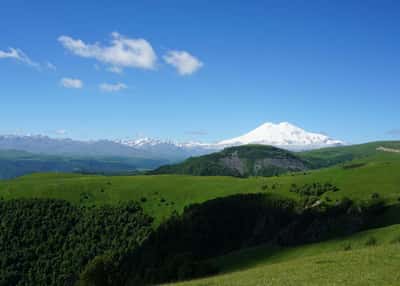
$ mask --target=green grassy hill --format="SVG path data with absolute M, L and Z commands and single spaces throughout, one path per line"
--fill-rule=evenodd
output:
M 272 249 L 266 246 L 243 250 L 220 258 L 213 262 L 222 267 L 223 273 L 213 277 L 185 282 L 172 284 L 177 286 L 206 285 L 251 285 L 361 285 L 400 285 L 400 275 L 398 271 L 400 264 L 400 224 L 387 227 L 374 229 L 358 233 L 351 236 L 319 243 L 284 249 Z
M 288 173 L 270 177 L 255 177 L 242 178 L 215 176 L 161 175 L 141 176 L 112 176 L 69 174 L 34 174 L 13 179 L 0 181 L 0 200 L 8 201 L 20 198 L 45 198 L 66 200 L 85 210 L 95 210 L 104 205 L 120 206 L 122 202 L 138 201 L 145 213 L 155 218 L 153 228 L 171 216 L 176 211 L 181 214 L 188 205 L 235 194 L 258 193 L 267 193 L 269 197 L 288 198 L 301 202 L 312 199 L 312 204 L 322 202 L 332 205 L 346 197 L 359 202 L 379 198 L 388 206 L 387 210 L 368 224 L 370 230 L 334 240 L 288 248 L 272 248 L 266 245 L 234 252 L 221 257 L 214 258 L 210 261 L 222 269 L 222 273 L 214 277 L 186 282 L 177 285 L 367 285 L 395 285 L 399 284 L 400 216 L 400 153 L 394 151 L 399 149 L 400 144 L 395 142 L 385 143 L 380 142 L 363 145 L 342 147 L 300 153 L 303 162 L 317 165 L 327 159 L 340 164 L 327 168 Z
M 220 152 L 188 159 L 182 163 L 170 165 L 162 166 L 149 173 L 153 174 L 181 174 L 201 176 L 234 176 L 238 177 L 259 176 L 272 176 L 294 171 L 323 168 L 358 159 L 365 159 L 379 154 L 385 152 L 400 150 L 400 141 L 382 141 L 356 145 L 334 147 L 302 152 L 291 152 L 270 146 L 260 145 L 247 145 L 227 148 Z
M 330 166 L 350 161 L 352 160 L 363 159 L 380 154 L 386 151 L 381 151 L 382 147 L 388 151 L 392 150 L 400 150 L 400 141 L 377 141 L 379 142 L 374 142 L 362 144 L 345 146 L 325 148 L 297 153 L 298 156 L 305 160 L 315 168 L 327 167 Z
M 400 265 L 400 211 L 398 203 L 400 199 L 400 181 L 398 160 L 400 155 L 397 151 L 400 146 L 399 142 L 377 142 L 358 146 L 352 146 L 305 152 L 300 155 L 316 165 L 322 166 L 322 161 L 326 164 L 342 164 L 338 166 L 311 172 L 306 176 L 294 179 L 296 183 L 308 181 L 312 177 L 318 178 L 322 181 L 329 178 L 340 187 L 341 191 L 330 194 L 329 197 L 341 196 L 344 194 L 357 200 L 365 200 L 374 195 L 370 193 L 372 189 L 384 196 L 388 204 L 392 205 L 385 213 L 377 217 L 375 227 L 371 224 L 372 229 L 349 236 L 328 241 L 291 248 L 277 248 L 266 245 L 234 252 L 225 256 L 217 258 L 213 262 L 222 269 L 222 273 L 214 277 L 173 284 L 178 286 L 203 285 L 333 285 L 400 285 L 400 275 L 397 270 Z M 281 182 L 289 180 L 289 176 L 282 176 Z M 391 184 L 390 193 L 386 191 Z M 384 227 L 376 227 L 379 225 L 389 225 Z
M 149 173 L 152 174 L 181 174 L 203 176 L 233 176 L 237 177 L 260 176 L 271 176 L 281 174 L 290 171 L 300 171 L 308 169 L 308 164 L 295 154 L 285 150 L 270 146 L 260 145 L 246 145 L 242 146 L 226 148 L 222 151 L 207 155 L 191 158 L 179 164 L 163 166 Z
M 344 196 L 358 200 L 368 199 L 373 193 L 378 193 L 390 203 L 396 203 L 400 197 L 400 154 L 380 151 L 376 154 L 341 165 L 323 169 L 304 172 L 299 172 L 273 177 L 257 177 L 241 178 L 210 176 L 161 175 L 153 176 L 111 176 L 68 174 L 35 174 L 14 179 L 0 181 L 0 198 L 8 199 L 19 198 L 55 198 L 64 199 L 73 203 L 86 206 L 110 204 L 116 204 L 122 201 L 133 200 L 140 201 L 144 209 L 159 221 L 167 217 L 175 210 L 181 212 L 185 206 L 215 198 L 241 193 L 253 193 L 262 192 L 297 199 L 302 197 L 291 190 L 294 184 L 299 187 L 316 183 L 324 184 L 329 183 L 340 189 L 336 192 L 330 191 L 321 195 L 321 199 L 334 201 Z

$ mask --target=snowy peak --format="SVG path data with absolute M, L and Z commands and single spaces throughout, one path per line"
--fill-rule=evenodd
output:
M 321 134 L 308 132 L 294 125 L 287 122 L 283 122 L 276 124 L 267 122 L 253 130 L 241 136 L 226 140 L 221 141 L 216 145 L 223 146 L 234 146 L 248 144 L 256 144 L 271 145 L 288 149 L 308 149 L 331 146 L 343 145 L 345 143 L 339 140 L 335 140 L 325 135 Z
M 137 139 L 127 139 L 114 141 L 120 144 L 125 145 L 132 147 L 140 148 L 146 146 L 154 146 L 162 144 L 171 144 L 171 142 L 163 141 L 156 139 L 145 137 Z
M 345 145 L 342 141 L 333 139 L 325 135 L 316 133 L 308 132 L 301 128 L 287 122 L 283 122 L 276 124 L 268 122 L 241 136 L 226 140 L 221 141 L 217 143 L 206 143 L 192 142 L 182 143 L 171 141 L 166 141 L 157 139 L 145 138 L 129 140 L 120 140 L 116 142 L 131 147 L 144 150 L 151 150 L 154 152 L 162 150 L 164 153 L 179 149 L 184 151 L 191 155 L 207 153 L 227 147 L 232 146 L 237 146 L 249 144 L 255 144 L 270 145 L 294 151 L 312 149 L 332 146 Z
M 117 140 L 114 142 L 124 145 L 140 149 L 152 147 L 167 146 L 171 147 L 188 149 L 193 148 L 208 148 L 213 147 L 213 144 L 210 144 L 191 141 L 189 142 L 178 142 L 171 140 L 164 140 L 151 138 L 147 137 L 142 137 L 144 138 L 135 139 L 131 139 Z
M 322 134 L 308 132 L 298 127 L 287 122 L 283 122 L 278 124 L 270 123 L 266 123 L 247 133 L 242 136 L 214 143 L 187 142 L 183 143 L 170 140 L 164 140 L 148 138 L 134 139 L 126 139 L 114 141 L 108 140 L 100 140 L 82 141 L 65 138 L 53 138 L 42 135 L 0 135 L 0 150 L 9 150 L 11 149 L 43 154 L 58 155 L 103 156 L 133 157 L 148 158 L 165 159 L 169 161 L 177 161 L 185 159 L 189 157 L 198 156 L 214 152 L 230 146 L 237 146 L 249 144 L 257 144 L 270 145 L 293 151 L 305 150 L 333 146 L 343 145 L 343 141 L 335 140 Z

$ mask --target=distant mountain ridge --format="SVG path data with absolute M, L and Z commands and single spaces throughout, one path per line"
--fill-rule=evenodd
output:
M 95 156 L 101 155 L 106 156 L 121 156 L 134 157 L 142 155 L 136 150 L 109 140 L 86 141 L 74 140 L 66 138 L 53 138 L 41 135 L 4 135 L 0 137 L 0 149 L 3 150 L 11 149 L 24 151 L 39 154 L 62 155 L 72 155 Z
M 316 149 L 326 147 L 332 147 L 345 145 L 344 141 L 334 139 L 326 135 L 317 133 L 309 132 L 301 128 L 287 122 L 283 122 L 275 124 L 268 122 L 263 124 L 251 131 L 241 136 L 224 140 L 214 143 L 187 142 L 183 143 L 175 142 L 171 140 L 163 140 L 148 138 L 148 137 L 130 140 L 119 140 L 115 142 L 136 148 L 154 148 L 157 146 L 163 146 L 168 145 L 189 150 L 221 150 L 226 147 L 248 145 L 253 144 L 273 146 L 294 151 Z
M 137 142 L 137 144 L 128 144 L 128 141 L 97 140 L 85 141 L 76 140 L 65 138 L 52 138 L 47 136 L 37 135 L 0 135 L 0 150 L 18 150 L 38 154 L 65 156 L 104 157 L 123 157 L 134 158 L 153 159 L 174 162 L 180 161 L 195 155 L 201 155 L 210 151 L 197 148 L 187 148 L 168 142 L 151 140 Z
M 36 154 L 95 157 L 102 156 L 116 156 L 121 157 L 153 159 L 167 161 L 172 163 L 181 161 L 190 157 L 203 155 L 215 152 L 228 147 L 252 144 L 268 145 L 294 151 L 316 149 L 320 148 L 344 145 L 343 141 L 333 139 L 325 135 L 321 134 L 308 132 L 296 126 L 286 122 L 277 124 L 271 123 L 266 123 L 247 133 L 241 136 L 213 143 L 189 142 L 177 142 L 170 140 L 162 140 L 149 138 L 114 140 L 99 140 L 83 141 L 64 138 L 52 138 L 47 136 L 37 135 L 0 135 L 0 150 L 20 150 Z
M 66 156 L 35 154 L 24 151 L 10 150 L 0 150 L 0 179 L 8 179 L 28 174 L 42 172 L 84 173 L 89 173 L 113 175 L 122 174 L 131 174 L 143 170 L 153 169 L 163 164 L 169 163 L 167 161 L 147 159 L 122 157 L 100 157 Z
M 145 137 L 137 139 L 132 139 L 116 140 L 115 142 L 135 149 L 144 152 L 149 155 L 155 157 L 159 157 L 172 160 L 171 161 L 183 160 L 189 157 L 202 155 L 210 153 L 218 150 L 218 148 L 209 144 L 205 144 L 196 142 L 181 143 L 170 140 L 162 140 Z

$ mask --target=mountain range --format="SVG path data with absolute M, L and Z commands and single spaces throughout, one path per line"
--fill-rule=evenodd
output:
M 0 136 L 0 150 L 16 150 L 29 152 L 39 154 L 69 156 L 100 157 L 123 157 L 164 160 L 162 161 L 176 162 L 181 161 L 189 157 L 203 155 L 224 149 L 226 147 L 238 146 L 250 144 L 254 144 L 269 145 L 293 151 L 314 149 L 335 146 L 344 145 L 343 141 L 333 139 L 325 135 L 321 134 L 308 132 L 294 125 L 286 122 L 276 124 L 272 123 L 266 123 L 247 133 L 241 136 L 213 143 L 189 142 L 182 143 L 168 140 L 162 140 L 149 138 L 116 140 L 98 140 L 84 141 L 68 139 L 53 138 L 41 135 L 6 135 Z

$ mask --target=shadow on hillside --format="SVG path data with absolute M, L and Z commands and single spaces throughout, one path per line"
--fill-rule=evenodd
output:
M 395 224 L 400 224 L 400 204 L 395 204 L 387 207 L 385 211 L 381 214 L 372 219 L 369 225 L 368 224 L 368 228 L 375 228 L 389 226 Z
M 226 255 L 213 259 L 213 263 L 217 266 L 222 268 L 220 272 L 225 273 L 234 271 L 238 271 L 254 267 L 266 261 L 270 263 L 275 263 L 281 261 L 282 257 L 286 257 L 286 255 L 282 256 L 282 252 L 290 251 L 296 258 L 296 247 L 281 247 L 269 244 L 265 244 L 258 246 L 244 249 L 232 252 Z M 384 212 L 372 218 L 368 224 L 364 226 L 364 229 L 360 232 L 364 231 L 400 224 L 400 204 L 389 205 Z M 332 237 L 336 240 L 345 240 L 350 237 L 346 235 L 342 236 Z M 307 245 L 306 243 L 301 246 Z

